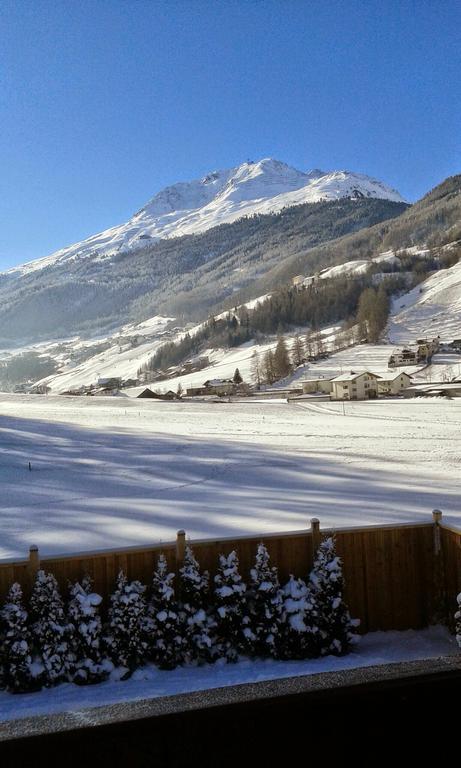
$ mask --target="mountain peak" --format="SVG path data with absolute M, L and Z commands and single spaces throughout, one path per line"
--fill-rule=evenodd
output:
M 124 224 L 112 228 L 44 258 L 9 271 L 16 274 L 24 274 L 70 258 L 81 257 L 109 257 L 117 253 L 139 248 L 147 242 L 201 232 L 224 223 L 230 223 L 248 215 L 274 213 L 291 206 L 343 198 L 381 198 L 404 203 L 399 193 L 381 182 L 364 175 L 344 170 L 327 172 L 317 169 L 303 172 L 275 158 L 267 157 L 256 161 L 248 160 L 235 168 L 212 171 L 199 179 L 173 184 L 161 190 Z

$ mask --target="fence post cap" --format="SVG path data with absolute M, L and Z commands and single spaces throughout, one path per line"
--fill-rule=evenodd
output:
M 439 521 L 442 517 L 442 511 L 438 510 L 439 509 L 434 509 L 432 512 L 433 517 L 435 521 Z
M 320 525 L 320 522 L 318 518 L 311 518 L 311 525 Z
M 177 531 L 177 535 L 178 537 L 181 536 L 185 536 L 186 534 L 185 535 L 185 530 L 181 529 Z
M 37 545 L 33 544 L 29 546 L 29 552 L 35 552 L 39 549 Z

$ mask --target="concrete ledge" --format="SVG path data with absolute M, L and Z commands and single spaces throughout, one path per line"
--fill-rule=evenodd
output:
M 321 694 L 326 695 L 348 689 L 386 686 L 399 684 L 402 688 L 411 677 L 412 681 L 461 677 L 461 655 L 433 659 L 373 666 L 348 670 L 285 678 L 211 689 L 163 697 L 145 699 L 61 713 L 24 718 L 0 723 L 0 743 L 29 737 L 44 736 L 100 727 L 209 709 L 228 707 L 291 697 Z

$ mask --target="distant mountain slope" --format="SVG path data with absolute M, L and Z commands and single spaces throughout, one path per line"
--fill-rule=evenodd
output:
M 38 270 L 0 275 L 0 340 L 50 338 L 79 333 L 90 334 L 160 314 L 175 316 L 183 320 L 202 319 L 211 307 L 224 302 L 246 287 L 250 299 L 259 294 L 252 293 L 252 286 L 266 273 L 293 255 L 308 255 L 314 246 L 362 229 L 400 214 L 408 208 L 407 204 L 378 199 L 346 199 L 295 206 L 272 215 L 256 215 L 216 227 L 200 234 L 156 241 L 134 251 L 126 251 L 104 259 L 85 255 L 56 262 Z M 327 252 L 307 260 L 312 269 L 336 263 Z
M 381 182 L 365 175 L 346 171 L 327 172 L 316 170 L 305 173 L 276 160 L 267 158 L 255 163 L 247 162 L 235 168 L 213 172 L 198 180 L 178 183 L 161 191 L 128 221 L 54 253 L 49 256 L 9 270 L 12 275 L 26 274 L 77 258 L 86 257 L 99 258 L 138 248 L 148 241 L 199 233 L 224 223 L 231 223 L 244 216 L 273 213 L 295 205 L 345 198 L 376 198 L 404 202 L 399 193 Z
M 291 256 L 275 266 L 250 287 L 253 295 L 264 294 L 273 286 L 288 280 L 296 274 L 310 274 L 312 262 L 338 264 L 359 259 L 369 259 L 389 249 L 398 250 L 416 246 L 441 247 L 445 244 L 461 240 L 461 174 L 447 179 L 396 218 L 390 218 L 361 231 L 353 233 L 328 244 L 321 244 L 305 252 Z M 244 301 L 247 297 L 247 292 L 243 291 L 235 297 L 239 301 Z

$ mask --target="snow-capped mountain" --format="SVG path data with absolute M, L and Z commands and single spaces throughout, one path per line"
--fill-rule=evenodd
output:
M 268 158 L 255 162 L 246 162 L 236 168 L 213 172 L 198 180 L 178 183 L 159 192 L 126 223 L 113 227 L 76 244 L 62 249 L 48 256 L 9 270 L 8 274 L 18 276 L 36 271 L 60 262 L 90 256 L 103 259 L 116 253 L 138 248 L 155 240 L 199 233 L 221 224 L 233 222 L 242 217 L 277 212 L 285 208 L 301 204 L 343 198 L 379 198 L 403 203 L 401 194 L 383 183 L 364 175 L 346 171 L 325 172 L 318 170 L 303 172 L 275 159 Z

